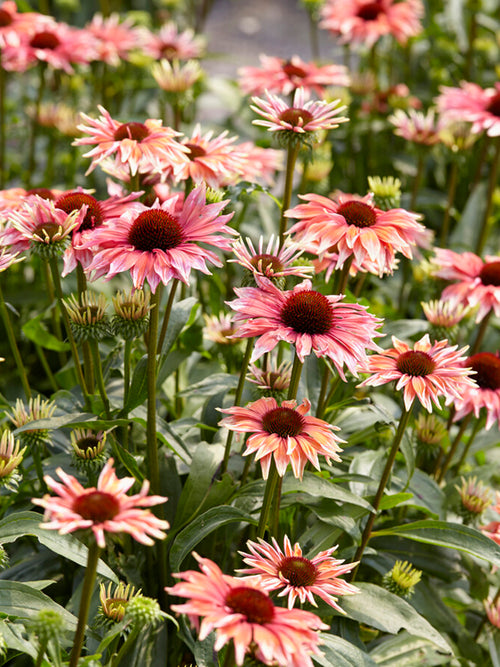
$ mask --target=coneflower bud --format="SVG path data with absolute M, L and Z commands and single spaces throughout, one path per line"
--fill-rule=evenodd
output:
M 166 615 L 161 610 L 159 603 L 154 599 L 146 596 L 138 595 L 128 602 L 125 613 L 125 620 L 129 620 L 133 626 L 138 625 L 142 627 L 155 626 L 164 619 Z
M 415 568 L 409 562 L 397 560 L 390 571 L 385 574 L 383 578 L 383 587 L 393 593 L 403 598 L 408 599 L 413 595 L 415 586 L 420 580 L 422 575 L 421 571 Z
M 149 324 L 150 300 L 149 293 L 145 293 L 141 288 L 127 292 L 119 292 L 112 298 L 115 313 L 112 319 L 112 327 L 114 334 L 128 340 L 141 337 L 147 329 Z
M 461 486 L 454 485 L 460 496 L 460 506 L 457 511 L 464 519 L 464 523 L 469 524 L 477 524 L 485 510 L 491 505 L 492 501 L 490 488 L 483 485 L 482 481 L 478 482 L 476 477 L 467 478 L 461 477 Z
M 72 294 L 66 301 L 66 307 L 70 320 L 71 329 L 77 342 L 86 341 L 99 341 L 110 336 L 110 331 L 106 311 L 106 300 L 103 294 L 97 295 L 91 292 L 87 291 L 80 295 L 79 300 Z
M 27 628 L 28 632 L 36 637 L 41 647 L 46 647 L 50 641 L 58 643 L 67 630 L 65 626 L 63 618 L 59 612 L 49 609 L 41 609 L 30 621 Z
M 386 211 L 391 209 L 400 207 L 401 195 L 401 181 L 398 179 L 391 176 L 386 177 L 372 176 L 368 176 L 368 182 L 369 190 L 373 193 L 375 206 L 380 209 Z
M 73 450 L 73 462 L 78 469 L 89 474 L 93 474 L 102 468 L 108 457 L 105 450 L 106 440 L 107 433 L 102 431 L 96 433 L 89 429 L 76 429 L 70 434 L 71 443 Z
M 49 400 L 42 400 L 40 395 L 35 398 L 30 398 L 26 406 L 21 399 L 16 399 L 15 406 L 10 413 L 6 413 L 7 417 L 16 428 L 21 428 L 32 422 L 52 417 L 56 408 L 55 403 Z M 35 428 L 22 431 L 18 436 L 24 444 L 32 446 L 40 446 L 44 445 L 49 441 L 50 430 L 45 428 Z
M 99 609 L 99 613 L 103 622 L 113 622 L 117 623 L 123 620 L 127 607 L 131 600 L 141 595 L 141 590 L 136 591 L 134 586 L 120 582 L 115 588 L 112 593 L 112 584 L 109 584 L 107 588 L 104 584 L 100 584 L 100 594 L 99 594 L 101 605 Z

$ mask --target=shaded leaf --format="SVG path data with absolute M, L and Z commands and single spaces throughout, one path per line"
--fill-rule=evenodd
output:
M 322 656 L 313 656 L 313 662 L 324 667 L 376 667 L 376 662 L 366 653 L 344 639 L 340 637 L 325 633 L 320 633 L 321 643 L 320 648 Z

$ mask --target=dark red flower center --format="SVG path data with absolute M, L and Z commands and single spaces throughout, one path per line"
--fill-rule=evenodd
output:
M 262 427 L 268 434 L 275 434 L 284 438 L 297 436 L 302 432 L 304 420 L 302 415 L 292 408 L 284 407 L 278 407 L 265 414 L 262 420 Z
M 198 157 L 202 157 L 206 155 L 206 150 L 202 147 L 196 144 L 187 142 L 184 144 L 189 150 L 188 158 L 192 161 Z
M 120 509 L 119 503 L 114 496 L 108 493 L 95 490 L 76 498 L 72 505 L 72 510 L 84 518 L 84 519 L 91 520 L 95 523 L 101 523 L 107 520 L 113 519 L 118 513 Z
M 178 48 L 175 44 L 166 42 L 161 45 L 160 49 L 161 57 L 166 59 L 171 60 L 175 58 L 179 52 Z
M 364 5 L 358 10 L 357 15 L 362 19 L 366 21 L 372 21 L 377 19 L 380 13 L 382 13 L 384 10 L 380 2 L 371 2 Z
M 49 200 L 55 200 L 55 196 L 51 190 L 47 188 L 39 187 L 41 188 L 35 188 L 31 189 L 26 192 L 27 195 L 36 195 L 44 199 Z
M 43 241 L 45 241 L 47 237 L 52 240 L 58 232 L 60 228 L 58 224 L 54 222 L 49 221 L 40 224 L 33 230 L 33 235 L 37 237 Z
M 247 587 L 241 586 L 232 589 L 227 595 L 225 599 L 226 605 L 235 613 L 243 614 L 249 623 L 254 623 L 262 625 L 271 622 L 274 616 L 274 606 L 268 595 L 258 590 Z
M 60 42 L 59 38 L 53 32 L 47 31 L 41 31 L 33 36 L 33 37 L 30 41 L 30 45 L 32 48 L 43 49 L 55 49 L 59 46 Z
M 80 450 L 86 452 L 93 449 L 99 445 L 100 441 L 96 436 L 88 436 L 79 439 L 76 444 Z
M 486 286 L 490 285 L 495 287 L 500 286 L 500 261 L 493 261 L 495 262 L 486 263 L 482 268 L 479 275 L 482 283 Z
M 144 139 L 149 136 L 150 132 L 146 125 L 139 122 L 129 122 L 121 125 L 115 130 L 113 136 L 116 141 L 121 141 L 125 139 L 132 139 L 140 143 Z
M 430 355 L 422 351 L 415 351 L 409 350 L 400 355 L 397 361 L 397 368 L 401 373 L 413 376 L 426 376 L 432 373 L 436 366 L 435 362 Z
M 63 210 L 68 214 L 75 210 L 80 210 L 83 205 L 87 205 L 87 213 L 79 228 L 79 232 L 86 229 L 93 229 L 101 225 L 103 221 L 103 215 L 99 201 L 91 195 L 79 192 L 71 192 L 61 196 L 57 199 L 55 204 L 56 208 Z
M 498 117 L 500 117 L 500 92 L 497 92 L 491 99 L 487 107 L 487 111 L 494 115 Z
M 318 334 L 325 334 L 330 331 L 333 321 L 333 311 L 330 303 L 326 297 L 318 292 L 311 290 L 305 291 L 297 292 L 289 296 L 281 312 L 281 321 L 287 326 L 291 328 L 298 333 L 313 335 Z
M 295 108 L 289 108 L 279 114 L 279 120 L 280 120 L 293 126 L 305 126 L 314 119 L 313 115 L 308 111 L 303 109 Z
M 0 27 L 6 27 L 12 24 L 13 20 L 12 16 L 9 12 L 4 9 L 0 9 Z
M 183 239 L 182 229 L 177 219 L 172 216 L 167 212 L 159 209 L 151 209 L 141 213 L 135 220 L 130 229 L 128 236 L 128 242 L 138 250 L 145 251 L 161 250 L 165 251 L 178 246 L 182 243 Z
M 286 557 L 281 561 L 279 568 L 279 573 L 293 586 L 310 586 L 316 581 L 317 575 L 317 570 L 315 565 L 307 558 L 296 556 Z
M 262 253 L 264 254 L 259 254 L 252 257 L 250 261 L 251 265 L 257 269 L 265 273 L 270 268 L 273 272 L 282 271 L 284 267 L 281 261 L 276 256 L 269 254 Z
M 466 365 L 471 367 L 477 372 L 472 377 L 482 389 L 487 389 L 496 390 L 500 389 L 500 358 L 494 354 L 486 352 L 482 352 L 474 355 L 467 359 Z
M 293 64 L 289 61 L 286 61 L 282 66 L 282 70 L 288 77 L 293 78 L 291 77 L 305 78 L 307 75 L 307 71 L 304 69 Z
M 374 209 L 369 205 L 363 202 L 352 200 L 344 203 L 339 206 L 337 212 L 338 214 L 343 216 L 348 224 L 361 228 L 370 227 L 376 223 L 376 215 Z

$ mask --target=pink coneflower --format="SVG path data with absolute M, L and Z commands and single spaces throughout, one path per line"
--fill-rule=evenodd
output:
M 500 82 L 495 83 L 495 87 L 484 89 L 474 83 L 462 81 L 459 87 L 441 87 L 441 93 L 436 99 L 437 108 L 445 117 L 451 120 L 464 121 L 472 123 L 472 133 L 486 132 L 488 136 L 495 137 L 500 135 Z
M 432 402 L 440 409 L 439 397 L 444 396 L 447 404 L 460 397 L 467 388 L 476 386 L 473 380 L 469 377 L 472 373 L 471 369 L 464 366 L 465 357 L 461 356 L 467 347 L 457 350 L 457 346 L 449 346 L 447 340 L 431 343 L 428 333 L 414 344 L 413 350 L 409 345 L 393 336 L 392 340 L 394 347 L 385 351 L 381 354 L 375 354 L 370 356 L 363 372 L 374 373 L 358 386 L 379 386 L 396 380 L 396 390 L 404 389 L 404 402 L 406 410 L 410 409 L 416 397 L 430 413 L 432 412 Z
M 8 45 L 15 47 L 19 45 L 20 41 L 20 35 L 32 32 L 34 26 L 39 20 L 40 14 L 33 12 L 19 12 L 15 1 L 7 0 L 0 4 L 0 49 Z
M 448 300 L 472 307 L 478 307 L 475 323 L 481 321 L 492 309 L 496 316 L 500 316 L 500 256 L 486 256 L 484 261 L 478 256 L 472 252 L 456 253 L 447 249 L 435 248 L 436 256 L 433 260 L 433 264 L 438 268 L 433 274 L 443 279 L 455 282 L 444 289 L 440 299 Z
M 204 337 L 218 344 L 232 346 L 239 344 L 238 338 L 234 337 L 235 328 L 231 314 L 223 313 L 219 313 L 219 315 L 203 315 L 205 323 L 203 330 Z
M 180 31 L 174 22 L 168 22 L 162 26 L 157 34 L 153 33 L 145 28 L 141 29 L 144 53 L 150 56 L 155 60 L 167 59 L 168 60 L 185 60 L 203 57 L 205 50 L 205 40 L 203 36 L 196 35 L 192 29 L 188 29 Z
M 260 391 L 265 392 L 265 395 L 281 395 L 289 389 L 291 378 L 292 363 L 288 361 L 283 361 L 278 365 L 271 362 L 270 366 L 265 368 L 260 368 L 255 364 L 250 364 L 249 368 L 249 372 L 246 378 L 249 382 L 255 384 Z
M 341 100 L 337 99 L 331 102 L 312 100 L 308 101 L 308 96 L 303 88 L 298 88 L 295 92 L 292 104 L 273 94 L 266 92 L 266 99 L 253 96 L 251 109 L 264 118 L 262 119 L 254 120 L 253 124 L 267 127 L 269 132 L 278 132 L 290 134 L 303 135 L 321 130 L 329 130 L 338 127 L 340 123 L 347 122 L 349 118 L 337 115 L 346 109 L 346 105 L 338 106 Z
M 153 63 L 151 67 L 151 72 L 159 87 L 169 93 L 184 93 L 192 88 L 203 76 L 203 71 L 197 60 L 189 60 L 183 63 L 177 60 L 171 61 L 163 59 L 158 62 Z
M 343 295 L 325 295 L 313 290 L 311 280 L 305 280 L 291 290 L 281 291 L 267 279 L 256 276 L 258 287 L 234 288 L 238 298 L 228 304 L 236 311 L 237 335 L 241 337 L 260 337 L 256 340 L 251 362 L 270 351 L 282 340 L 294 345 L 298 356 L 302 362 L 313 350 L 317 357 L 329 357 L 335 366 L 341 378 L 345 380 L 343 364 L 357 377 L 357 364 L 366 359 L 366 349 L 380 350 L 372 339 L 380 335 L 377 330 L 382 321 L 365 311 L 365 307 L 357 304 L 341 303 Z
M 477 419 L 482 409 L 486 409 L 486 420 L 485 429 L 489 430 L 495 422 L 500 422 L 500 357 L 498 353 L 480 352 L 467 358 L 465 365 L 475 371 L 473 378 L 478 387 L 467 387 L 455 402 L 455 414 L 454 421 L 458 421 L 466 415 L 472 412 Z
M 321 256 L 325 251 L 338 253 L 336 268 L 342 268 L 346 260 L 352 256 L 359 267 L 368 270 L 375 266 L 380 276 L 385 272 L 392 272 L 396 252 L 401 252 L 405 257 L 412 258 L 412 251 L 425 229 L 418 221 L 419 215 L 400 208 L 390 209 L 385 211 L 376 207 L 373 203 L 373 196 L 369 194 L 363 197 L 339 192 L 334 199 L 315 194 L 298 195 L 306 202 L 288 210 L 285 216 L 300 219 L 290 228 L 290 234 L 295 234 L 295 240 L 306 245 L 307 250 Z M 368 266 L 364 266 L 365 260 L 369 260 Z
M 218 136 L 214 137 L 212 131 L 202 134 L 200 125 L 196 124 L 191 137 L 183 139 L 182 143 L 187 159 L 180 165 L 175 175 L 178 180 L 192 179 L 195 184 L 204 182 L 210 187 L 218 189 L 224 182 L 235 180 L 237 174 L 243 170 L 243 161 L 240 152 L 235 150 L 233 143 L 237 140 L 237 136 L 229 137 L 227 129 Z
M 244 455 L 256 454 L 256 460 L 261 462 L 263 478 L 267 479 L 272 458 L 273 456 L 279 476 L 283 476 L 290 462 L 295 477 L 302 479 L 305 466 L 308 461 L 318 470 L 320 470 L 318 455 L 324 455 L 329 465 L 331 460 L 340 461 L 338 454 L 341 450 L 337 443 L 344 442 L 332 432 L 340 429 L 325 421 L 306 414 L 310 409 L 310 403 L 306 398 L 298 407 L 295 400 L 285 400 L 279 405 L 273 397 L 263 397 L 245 407 L 236 406 L 219 410 L 229 416 L 222 419 L 219 424 L 233 431 L 250 434 L 245 444 L 246 448 Z
M 343 564 L 343 560 L 336 559 L 331 556 L 336 550 L 337 546 L 321 552 L 311 559 L 305 558 L 298 542 L 292 547 L 289 537 L 285 535 L 283 552 L 275 538 L 272 538 L 272 545 L 259 538 L 259 543 L 248 541 L 247 546 L 251 553 L 240 552 L 244 561 L 251 568 L 239 569 L 239 574 L 248 575 L 248 580 L 254 581 L 268 591 L 282 589 L 278 597 L 288 596 L 288 609 L 293 608 L 297 597 L 302 605 L 307 601 L 316 607 L 315 594 L 339 612 L 344 613 L 338 604 L 336 596 L 354 594 L 360 591 L 356 587 L 338 577 L 354 569 L 356 563 Z
M 42 528 L 56 530 L 62 535 L 79 530 L 91 529 L 99 547 L 105 548 L 105 533 L 127 533 L 140 543 L 147 545 L 154 545 L 152 537 L 163 540 L 166 536 L 164 532 L 169 526 L 167 522 L 159 519 L 147 509 L 142 509 L 163 503 L 168 499 L 158 495 L 148 496 L 149 482 L 145 480 L 138 494 L 127 496 L 127 491 L 135 484 L 135 479 L 130 477 L 118 479 L 113 466 L 114 460 L 110 458 L 99 475 L 97 486 L 85 489 L 76 479 L 59 468 L 56 471 L 62 483 L 55 480 L 49 476 L 44 477 L 46 484 L 56 495 L 51 497 L 47 494 L 41 499 L 35 498 L 31 501 L 45 509 L 45 518 L 50 521 L 42 524 Z
M 289 667 L 314 667 L 310 655 L 318 654 L 319 637 L 317 631 L 329 628 L 315 615 L 306 611 L 276 607 L 265 592 L 241 579 L 224 574 L 214 562 L 193 553 L 202 572 L 191 570 L 176 574 L 182 581 L 167 590 L 169 594 L 187 598 L 187 603 L 170 606 L 173 611 L 187 614 L 199 627 L 199 639 L 204 640 L 214 629 L 216 636 L 214 647 L 216 652 L 232 640 L 234 645 L 235 661 L 238 666 L 242 666 L 246 654 L 250 654 L 267 665 L 285 665 Z
M 94 259 L 87 269 L 89 273 L 95 272 L 94 279 L 105 275 L 107 280 L 124 271 L 130 271 L 135 288 L 142 287 L 146 279 L 153 293 L 160 282 L 166 284 L 172 279 L 178 279 L 188 284 L 191 270 L 195 269 L 210 274 L 205 262 L 209 261 L 217 266 L 222 266 L 222 262 L 214 252 L 197 244 L 207 244 L 223 250 L 230 250 L 230 240 L 222 234 L 233 232 L 226 224 L 234 214 L 220 215 L 227 201 L 206 205 L 206 187 L 201 186 L 192 190 L 184 202 L 180 214 L 177 207 L 178 198 L 174 197 L 161 204 L 157 201 L 150 208 L 138 203 L 110 223 L 106 223 L 94 230 L 91 236 L 82 243 L 81 249 L 95 248 Z
M 469 308 L 465 307 L 461 304 L 449 301 L 437 300 L 433 300 L 428 302 L 420 302 L 427 320 L 435 326 L 447 329 L 455 327 L 469 312 Z
M 500 628 L 500 600 L 493 601 L 495 600 L 488 599 L 483 601 L 484 607 L 489 621 L 495 628 Z
M 25 258 L 24 256 L 19 256 L 19 252 L 12 253 L 8 248 L 4 247 L 0 247 L 0 273 L 6 270 L 11 266 L 16 263 L 22 262 Z
M 166 168 L 171 168 L 175 173 L 180 166 L 187 161 L 185 148 L 174 138 L 181 135 L 169 127 L 162 127 L 162 120 L 148 119 L 143 123 L 139 122 L 130 122 L 122 123 L 112 118 L 107 110 L 98 105 L 101 115 L 98 119 L 94 119 L 82 113 L 82 118 L 87 124 L 79 125 L 78 129 L 89 136 L 78 139 L 72 145 L 97 145 L 83 156 L 92 157 L 92 162 L 86 173 L 90 173 L 102 160 L 109 156 L 113 156 L 118 164 L 127 165 L 132 176 L 139 172 L 161 171 Z
M 497 544 L 500 546 L 500 521 L 491 521 L 486 525 L 480 527 L 481 532 L 486 536 L 493 540 Z
M 86 27 L 89 33 L 92 34 L 96 41 L 95 47 L 97 59 L 102 61 L 109 65 L 116 67 L 120 65 L 121 61 L 129 59 L 130 52 L 139 46 L 141 42 L 139 29 L 135 27 L 132 19 L 128 18 L 121 20 L 119 14 L 114 13 L 105 18 L 101 14 L 97 13 L 93 17 L 91 21 Z
M 319 66 L 312 62 L 305 62 L 297 54 L 287 59 L 263 55 L 259 55 L 261 67 L 246 66 L 238 70 L 240 88 L 246 95 L 263 95 L 266 91 L 281 95 L 288 95 L 292 93 L 298 88 L 303 87 L 308 93 L 315 92 L 320 98 L 324 97 L 328 86 L 348 86 L 351 82 L 345 66 L 332 64 Z
M 237 259 L 229 259 L 230 262 L 237 262 L 249 272 L 251 276 L 259 275 L 272 279 L 277 279 L 292 275 L 306 278 L 313 271 L 313 267 L 309 265 L 294 265 L 304 251 L 296 244 L 292 243 L 288 237 L 281 246 L 278 238 L 271 234 L 266 247 L 262 235 L 259 239 L 258 248 L 255 248 L 251 239 L 247 237 L 245 242 L 241 237 L 232 242 L 232 250 Z
M 386 35 L 391 35 L 401 44 L 405 44 L 409 38 L 419 34 L 422 30 L 421 19 L 424 14 L 424 7 L 421 0 L 378 0 L 374 1 L 370 0 L 327 0 L 321 11 L 322 20 L 319 25 L 340 38 L 340 43 L 361 43 L 369 48 L 382 37 Z
M 395 126 L 394 134 L 414 143 L 431 146 L 441 142 L 441 133 L 446 124 L 443 118 L 436 119 L 435 113 L 435 109 L 429 109 L 426 113 L 412 109 L 405 111 L 401 109 L 396 109 L 392 115 L 388 117 L 388 121 Z
M 22 208 L 28 199 L 37 195 L 43 199 L 54 200 L 63 192 L 61 190 L 44 188 L 35 188 L 27 190 L 23 188 L 10 188 L 0 191 L 0 219 L 8 217 L 8 212 Z
M 251 142 L 244 142 L 234 146 L 234 151 L 240 154 L 241 164 L 241 170 L 239 174 L 240 179 L 252 182 L 262 182 L 267 185 L 274 185 L 276 173 L 283 170 L 284 160 L 284 154 L 282 150 L 257 146 Z

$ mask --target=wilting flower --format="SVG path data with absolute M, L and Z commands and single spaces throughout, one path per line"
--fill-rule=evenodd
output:
M 481 410 L 484 408 L 486 412 L 486 420 L 485 429 L 489 430 L 495 422 L 500 423 L 500 358 L 498 353 L 481 352 L 466 358 L 465 365 L 475 371 L 473 378 L 477 386 L 465 388 L 459 397 L 454 401 L 455 412 L 454 421 L 458 421 L 468 414 L 473 413 L 475 417 L 479 418 Z
M 203 314 L 205 325 L 203 331 L 204 337 L 220 345 L 237 345 L 239 342 L 238 338 L 234 336 L 235 330 L 232 314 L 220 312 L 219 315 L 211 315 Z
M 302 140 L 312 133 L 321 130 L 329 130 L 338 127 L 340 123 L 347 122 L 349 118 L 337 115 L 346 109 L 345 105 L 339 106 L 340 99 L 330 102 L 314 100 L 308 100 L 308 96 L 303 88 L 298 88 L 295 92 L 292 104 L 273 94 L 266 92 L 266 99 L 255 97 L 251 98 L 254 105 L 250 107 L 264 119 L 253 120 L 253 124 L 267 127 L 268 131 L 281 133 L 287 139 Z
M 127 165 L 131 175 L 141 172 L 159 172 L 166 168 L 172 168 L 175 174 L 177 170 L 186 160 L 186 149 L 175 139 L 181 134 L 168 127 L 162 127 L 162 120 L 148 119 L 143 123 L 134 121 L 123 123 L 113 119 L 105 108 L 99 105 L 100 118 L 96 119 L 82 113 L 81 116 L 86 124 L 79 125 L 78 129 L 87 136 L 77 139 L 73 145 L 96 145 L 83 157 L 92 157 L 92 162 L 86 174 L 90 173 L 97 165 L 107 157 L 112 156 L 119 165 Z
M 198 616 L 202 619 L 199 628 L 199 639 L 203 641 L 214 629 L 216 636 L 214 649 L 217 653 L 226 644 L 233 640 L 236 664 L 241 667 L 248 652 L 268 666 L 275 663 L 289 667 L 314 667 L 309 654 L 318 654 L 319 634 L 315 631 L 328 628 L 316 615 L 306 611 L 276 607 L 268 595 L 258 587 L 238 578 L 223 574 L 215 562 L 194 554 L 202 572 L 190 570 L 175 575 L 183 580 L 167 590 L 169 594 L 187 598 L 187 603 L 170 606 L 174 612 L 185 613 L 198 625 Z
M 100 603 L 99 613 L 106 618 L 117 623 L 122 621 L 124 617 L 126 609 L 130 601 L 141 594 L 141 590 L 136 591 L 134 586 L 130 584 L 125 584 L 119 581 L 119 584 L 114 586 L 114 590 L 112 590 L 113 584 L 109 583 L 107 587 L 102 582 L 100 585 L 99 597 Z
M 457 346 L 449 346 L 447 340 L 437 341 L 432 344 L 427 333 L 410 349 L 409 345 L 393 336 L 392 340 L 394 347 L 385 351 L 381 354 L 375 354 L 368 357 L 368 362 L 362 371 L 373 374 L 358 386 L 379 386 L 396 380 L 396 390 L 404 389 L 404 404 L 408 411 L 416 397 L 428 411 L 432 413 L 432 402 L 440 409 L 439 397 L 444 396 L 447 404 L 460 397 L 466 388 L 475 386 L 474 380 L 469 377 L 473 372 L 462 364 L 467 357 L 461 356 L 467 347 L 457 350 Z
M 31 499 L 33 503 L 45 508 L 45 517 L 49 521 L 40 525 L 44 528 L 56 530 L 62 535 L 79 530 L 91 529 L 99 547 L 105 548 L 105 533 L 127 533 L 140 543 L 151 546 L 155 542 L 150 538 L 163 539 L 167 536 L 163 531 L 169 527 L 168 522 L 159 519 L 147 508 L 165 502 L 166 498 L 158 495 L 148 496 L 149 482 L 145 480 L 139 493 L 129 496 L 125 493 L 135 484 L 135 479 L 130 477 L 118 479 L 113 466 L 114 460 L 110 458 L 100 473 L 97 486 L 85 489 L 76 478 L 66 473 L 59 467 L 56 471 L 62 483 L 55 480 L 48 475 L 44 477 L 46 484 L 57 495 Z
M 180 63 L 177 59 L 172 62 L 166 59 L 163 59 L 158 62 L 154 62 L 151 67 L 151 72 L 155 80 L 161 89 L 169 93 L 184 93 L 192 88 L 203 76 L 203 71 L 197 60 L 189 60 L 184 63 Z
M 484 512 L 492 504 L 491 493 L 491 489 L 484 486 L 482 481 L 478 481 L 476 477 L 470 477 L 469 479 L 461 477 L 461 486 L 454 485 L 460 496 L 461 506 L 458 512 L 470 523 L 476 523 Z
M 305 62 L 297 54 L 288 59 L 264 55 L 259 55 L 261 67 L 246 66 L 238 70 L 240 88 L 246 95 L 263 95 L 266 91 L 281 95 L 288 95 L 292 93 L 298 88 L 302 88 L 309 93 L 314 92 L 320 97 L 324 97 L 328 86 L 348 86 L 350 82 L 346 67 L 334 64 L 319 66 L 312 62 Z
M 451 120 L 464 121 L 472 123 L 472 133 L 486 132 L 488 136 L 495 137 L 500 135 L 500 82 L 495 83 L 495 87 L 483 89 L 476 83 L 462 81 L 459 87 L 441 87 L 440 94 L 436 99 L 436 103 L 439 110 L 445 117 Z
M 437 120 L 435 116 L 435 109 L 430 109 L 425 113 L 412 109 L 405 111 L 401 109 L 396 109 L 392 115 L 388 117 L 388 121 L 395 126 L 395 134 L 405 139 L 414 143 L 431 146 L 441 142 L 441 132 L 445 124 L 444 120 L 441 118 Z
M 422 571 L 414 568 L 410 562 L 397 560 L 391 570 L 384 575 L 382 585 L 391 592 L 403 598 L 408 599 L 413 595 L 415 586 L 421 579 Z
M 93 232 L 92 238 L 85 242 L 82 247 L 94 248 L 94 259 L 87 269 L 89 273 L 95 271 L 94 279 L 105 275 L 107 280 L 124 271 L 129 271 L 135 288 L 141 288 L 146 280 L 152 291 L 155 292 L 159 283 L 167 284 L 171 279 L 178 279 L 188 284 L 191 270 L 196 269 L 209 275 L 206 260 L 220 267 L 223 263 L 214 252 L 198 245 L 202 243 L 226 250 L 230 249 L 230 241 L 221 233 L 233 233 L 226 224 L 234 214 L 219 215 L 228 201 L 206 205 L 205 185 L 192 190 L 184 202 L 180 213 L 177 212 L 177 197 L 172 197 L 160 205 L 157 199 L 151 208 L 139 204 L 108 225 L 104 224 Z
M 246 542 L 250 553 L 240 552 L 244 562 L 251 567 L 237 571 L 241 574 L 249 576 L 244 578 L 259 584 L 265 591 L 280 590 L 279 597 L 288 596 L 288 609 L 294 608 L 297 597 L 302 605 L 307 601 L 316 607 L 315 594 L 339 612 L 344 613 L 337 603 L 337 596 L 353 594 L 358 592 L 357 588 L 338 577 L 354 569 L 356 563 L 348 563 L 331 557 L 337 546 L 321 552 L 311 559 L 303 557 L 301 546 L 297 543 L 292 547 L 289 537 L 285 535 L 283 552 L 274 538 L 272 538 L 272 545 L 259 538 L 258 543 L 251 541 Z
M 369 48 L 382 37 L 386 35 L 391 35 L 401 44 L 405 44 L 409 38 L 418 34 L 422 31 L 421 19 L 424 14 L 424 8 L 421 0 L 378 0 L 374 1 L 370 0 L 327 0 L 321 11 L 322 20 L 319 25 L 340 37 L 341 43 L 361 43 Z
M 97 13 L 93 17 L 91 21 L 86 27 L 87 31 L 92 34 L 95 40 L 95 48 L 98 60 L 102 61 L 109 65 L 116 67 L 120 65 L 121 61 L 129 59 L 130 52 L 139 46 L 140 42 L 140 33 L 139 29 L 134 27 L 133 20 L 129 18 L 121 19 L 119 13 L 114 13 L 104 18 L 102 14 Z
M 52 417 L 56 409 L 56 405 L 53 401 L 47 400 L 43 400 L 39 394 L 36 398 L 30 398 L 27 405 L 21 399 L 17 399 L 14 407 L 11 411 L 6 413 L 7 417 L 15 427 L 16 429 L 24 427 L 32 422 L 44 419 L 48 419 Z M 50 440 L 50 430 L 46 428 L 36 428 L 22 431 L 19 435 L 22 441 L 33 446 L 42 446 Z
M 436 255 L 432 262 L 436 268 L 434 275 L 449 281 L 456 281 L 451 285 L 445 288 L 441 296 L 441 300 L 448 300 L 472 307 L 478 307 L 475 323 L 481 321 L 492 309 L 496 316 L 500 316 L 500 256 L 486 256 L 484 261 L 477 255 L 471 252 L 457 253 L 447 249 L 435 248 Z
M 4 431 L 1 436 L 0 443 L 0 486 L 5 486 L 7 489 L 14 490 L 16 487 L 20 478 L 19 472 L 16 470 L 22 461 L 27 447 L 20 448 L 19 440 L 16 440 L 13 434 L 8 431 Z
M 196 35 L 192 29 L 188 29 L 180 31 L 174 22 L 168 22 L 162 25 L 157 35 L 145 28 L 140 29 L 143 45 L 143 51 L 157 61 L 162 59 L 173 60 L 186 60 L 196 58 L 200 58 L 204 55 L 205 47 L 205 38 L 200 35 Z
M 141 289 L 133 289 L 126 292 L 118 292 L 112 299 L 115 312 L 111 325 L 114 333 L 121 336 L 125 339 L 132 339 L 137 338 L 143 335 L 149 326 L 150 298 L 150 294 Z
M 256 460 L 260 461 L 264 479 L 267 479 L 271 462 L 273 456 L 279 476 L 283 476 L 290 462 L 295 477 L 302 479 L 305 466 L 308 461 L 318 470 L 320 470 L 318 455 L 323 455 L 329 464 L 331 460 L 340 461 L 338 454 L 341 450 L 337 443 L 344 442 L 332 432 L 340 429 L 325 421 L 307 414 L 312 406 L 306 398 L 299 406 L 295 400 L 285 400 L 279 405 L 273 397 L 263 397 L 245 407 L 236 406 L 219 410 L 229 416 L 222 419 L 219 424 L 233 431 L 250 434 L 245 444 L 246 448 L 244 455 L 256 454 Z
M 295 241 L 303 244 L 308 251 L 320 255 L 328 251 L 337 253 L 337 268 L 341 268 L 349 257 L 353 256 L 358 266 L 369 270 L 369 266 L 376 267 L 377 273 L 392 272 L 396 253 L 401 252 L 405 257 L 412 258 L 412 251 L 425 228 L 418 221 L 419 215 L 400 208 L 384 211 L 373 205 L 371 193 L 363 197 L 339 192 L 334 199 L 315 194 L 299 195 L 306 202 L 286 211 L 286 216 L 300 219 L 289 230 Z
M 257 276 L 256 280 L 259 287 L 234 288 L 238 298 L 228 304 L 236 311 L 235 320 L 238 326 L 236 333 L 239 337 L 259 336 L 255 343 L 251 362 L 273 349 L 281 339 L 294 345 L 301 362 L 313 351 L 317 357 L 325 356 L 331 359 L 341 377 L 345 380 L 343 364 L 356 376 L 358 363 L 366 357 L 366 349 L 380 349 L 372 340 L 379 335 L 376 330 L 382 321 L 365 311 L 365 307 L 357 304 L 341 303 L 343 295 L 325 295 L 313 290 L 311 280 L 305 280 L 291 290 L 281 291 L 267 279 Z

